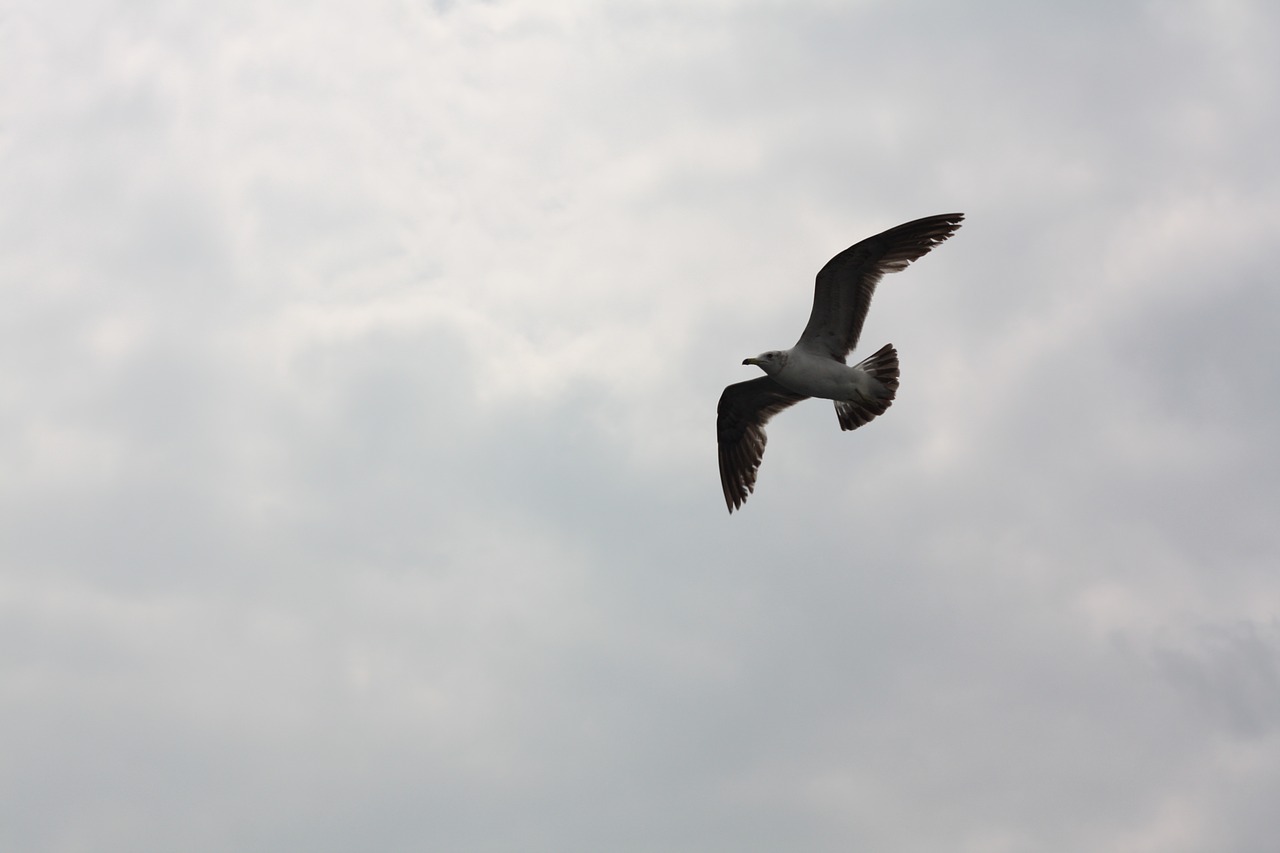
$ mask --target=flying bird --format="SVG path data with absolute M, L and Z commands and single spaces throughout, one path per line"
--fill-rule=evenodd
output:
M 813 305 L 809 320 L 796 344 L 789 350 L 772 350 L 744 360 L 742 364 L 759 366 L 766 376 L 726 386 L 718 404 L 717 431 L 719 466 L 724 496 L 730 513 L 741 507 L 753 490 L 767 440 L 764 427 L 771 417 L 810 396 L 833 400 L 841 430 L 852 430 L 871 421 L 890 407 L 899 384 L 899 367 L 896 349 L 889 343 L 856 365 L 846 365 L 846 356 L 856 347 L 875 287 L 885 273 L 899 272 L 952 235 L 960 226 L 964 215 L 956 213 L 931 216 L 903 224 L 861 241 L 834 256 L 817 274 Z

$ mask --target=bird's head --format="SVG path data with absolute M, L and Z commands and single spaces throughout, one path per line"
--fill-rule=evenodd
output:
M 767 351 L 755 357 L 744 359 L 743 364 L 759 366 L 767 375 L 774 375 L 781 371 L 786 363 L 788 353 L 780 351 Z

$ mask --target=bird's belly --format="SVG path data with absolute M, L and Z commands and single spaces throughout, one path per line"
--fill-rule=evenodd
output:
M 775 379 L 790 390 L 812 397 L 836 400 L 848 400 L 866 396 L 870 389 L 871 378 L 862 370 L 833 361 L 806 360 L 798 364 L 790 363 L 776 375 Z

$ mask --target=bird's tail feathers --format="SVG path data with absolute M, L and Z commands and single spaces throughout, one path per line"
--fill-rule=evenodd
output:
M 852 430 L 867 423 L 888 409 L 892 403 L 899 385 L 899 364 L 896 349 L 890 343 L 854 366 L 865 371 L 874 381 L 874 393 L 858 400 L 835 400 L 835 407 L 842 430 Z

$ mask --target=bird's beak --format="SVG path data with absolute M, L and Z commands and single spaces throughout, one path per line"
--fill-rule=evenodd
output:
M 751 357 L 743 360 L 742 365 L 758 365 L 758 361 L 755 357 Z

